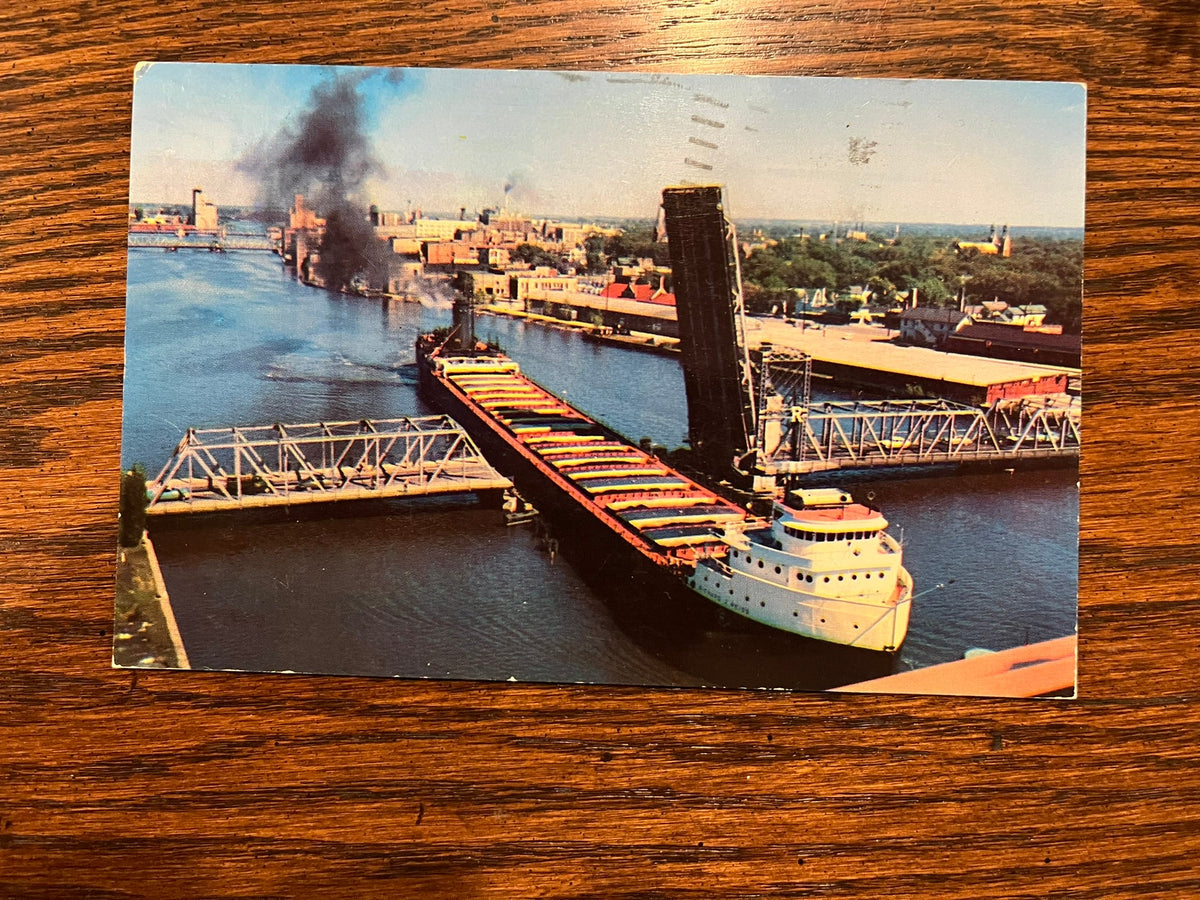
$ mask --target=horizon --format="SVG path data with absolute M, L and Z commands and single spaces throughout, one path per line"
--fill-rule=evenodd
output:
M 853 223 L 839 220 L 838 225 L 844 227 L 860 224 L 868 231 L 889 231 L 897 227 L 927 230 L 941 228 L 957 231 L 973 229 L 984 231 L 992 227 L 1008 227 L 1010 232 L 1057 231 L 1077 233 L 1081 240 L 1085 235 L 1085 226 L 1046 225 L 1002 222 L 899 221 L 882 220 Z M 656 221 L 654 217 L 569 215 L 537 212 L 529 214 L 512 213 L 534 221 L 540 221 L 595 224 L 600 226 L 634 222 L 652 227 Z M 766 225 L 774 227 L 820 225 L 834 225 L 835 221 L 810 218 L 768 218 L 732 216 L 734 225 Z M 239 204 L 217 206 L 223 217 L 229 208 L 247 212 L 276 212 L 286 216 L 287 208 Z M 128 206 L 161 209 L 171 207 L 190 206 L 190 198 L 186 201 L 129 201 Z M 447 221 L 457 219 L 457 212 L 452 210 L 436 210 L 422 213 L 425 219 Z M 403 210 L 379 207 L 381 213 L 397 213 Z M 370 208 L 368 204 L 363 207 L 364 217 Z M 464 222 L 475 221 L 467 218 Z

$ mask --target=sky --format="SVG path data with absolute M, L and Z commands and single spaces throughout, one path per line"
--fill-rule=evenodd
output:
M 1083 85 L 1067 83 L 436 69 L 362 69 L 304 66 L 144 63 L 135 71 L 130 184 L 131 203 L 189 203 L 194 186 L 219 206 L 263 203 L 265 186 L 246 160 L 268 158 L 283 132 L 294 134 L 316 89 L 340 78 L 357 85 L 367 146 L 377 162 L 355 199 L 388 210 L 475 211 L 506 204 L 512 213 L 592 219 L 655 218 L 663 186 L 687 183 L 724 184 L 728 211 L 734 220 L 773 219 L 855 222 L 1007 223 L 1015 227 L 1082 227 L 1084 219 L 1086 91 Z

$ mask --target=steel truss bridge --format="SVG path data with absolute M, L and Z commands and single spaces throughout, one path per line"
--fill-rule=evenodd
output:
M 455 421 L 445 416 L 415 418 L 203 429 L 189 429 L 156 479 L 148 484 L 149 514 L 190 513 L 362 499 L 418 496 L 508 489 L 512 484 L 489 465 L 475 444 Z
M 211 251 L 215 250 L 264 251 L 275 252 L 278 248 L 278 243 L 266 235 L 248 232 L 231 232 L 222 230 L 218 232 L 197 233 L 191 232 L 181 237 L 171 232 L 131 232 L 128 236 L 128 246 L 133 248 L 175 250 L 183 249 L 201 251 Z
M 1081 448 L 1079 402 L 1058 404 L 1021 400 L 998 401 L 989 408 L 977 408 L 940 400 L 891 400 L 887 401 L 827 402 L 787 408 L 765 418 L 764 433 L 778 439 L 765 441 L 766 452 L 760 462 L 764 470 L 772 474 L 797 476 L 842 469 L 864 469 L 941 464 L 1077 459 Z

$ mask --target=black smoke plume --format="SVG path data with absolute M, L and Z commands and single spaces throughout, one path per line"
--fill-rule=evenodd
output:
M 246 156 L 239 167 L 255 176 L 266 192 L 265 204 L 274 209 L 288 209 L 296 194 L 303 194 L 310 205 L 326 220 L 325 234 L 320 244 L 316 275 L 331 290 L 345 290 L 358 278 L 372 278 L 385 263 L 385 246 L 377 240 L 366 216 L 367 203 L 362 191 L 369 176 L 383 174 L 383 168 L 373 153 L 367 131 L 367 116 L 360 86 L 367 76 L 335 76 L 313 88 L 307 108 L 270 140 Z

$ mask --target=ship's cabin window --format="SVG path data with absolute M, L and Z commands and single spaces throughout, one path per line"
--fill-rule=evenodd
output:
M 811 542 L 833 542 L 842 541 L 865 540 L 878 537 L 879 532 L 874 530 L 837 533 L 816 532 L 790 525 L 784 525 L 785 532 L 792 537 Z

